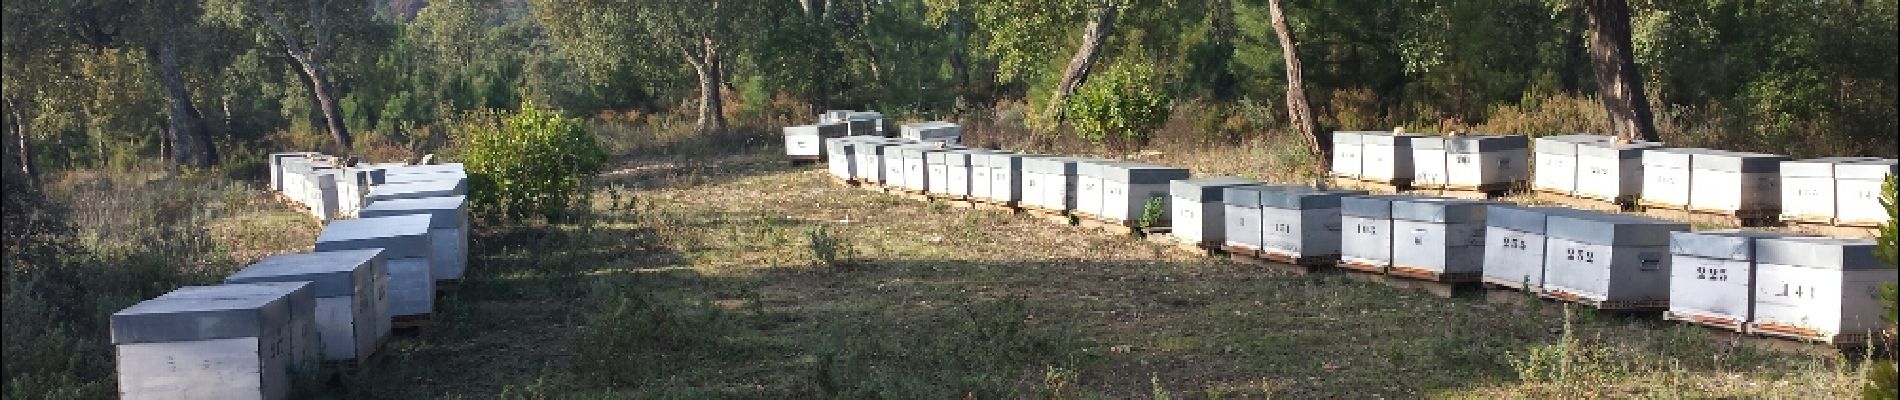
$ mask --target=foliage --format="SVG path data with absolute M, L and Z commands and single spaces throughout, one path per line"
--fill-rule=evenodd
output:
M 1078 136 L 1092 142 L 1101 143 L 1105 142 L 1115 146 L 1130 145 L 1137 147 L 1146 144 L 1150 134 L 1169 118 L 1171 96 L 1165 92 L 1155 71 L 1148 65 L 1130 62 L 1116 64 L 1089 80 L 1069 101 L 1067 114 Z
M 1877 257 L 1891 267 L 1900 266 L 1900 190 L 1900 177 L 1889 176 L 1883 186 L 1881 204 L 1887 211 L 1889 218 L 1887 223 L 1881 226 L 1878 240 Z M 1868 382 L 1861 392 L 1864 399 L 1892 399 L 1900 396 L 1900 371 L 1896 370 L 1895 363 L 1889 360 L 1869 360 Z M 1893 334 L 1893 326 L 1900 318 L 1900 288 L 1894 283 L 1887 283 L 1880 287 L 1879 298 L 1882 305 L 1887 311 L 1884 317 L 1889 326 L 1888 333 Z
M 856 253 L 845 240 L 820 225 L 806 232 L 809 240 L 808 246 L 814 258 L 821 266 L 837 268 L 848 267 L 855 263 Z
M 488 216 L 515 219 L 531 216 L 557 218 L 567 211 L 573 198 L 582 194 L 592 176 L 600 171 L 606 159 L 605 151 L 592 133 L 584 127 L 579 119 L 564 117 L 553 111 L 538 109 L 531 103 L 525 103 L 518 112 L 501 119 L 498 125 L 475 125 L 464 135 L 465 161 L 470 178 L 471 210 Z
M 1150 197 L 1144 204 L 1138 220 L 1139 227 L 1146 228 L 1155 227 L 1159 225 L 1169 212 L 1166 206 L 1166 200 L 1161 197 Z

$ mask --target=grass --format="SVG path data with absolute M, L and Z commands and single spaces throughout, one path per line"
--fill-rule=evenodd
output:
M 1495 304 L 1473 299 L 1446 299 L 1335 276 L 1285 276 L 1220 260 L 1180 255 L 1148 242 L 996 212 L 933 206 L 833 184 L 820 170 L 786 167 L 766 145 L 719 150 L 694 144 L 690 151 L 627 156 L 598 182 L 591 210 L 576 224 L 487 227 L 478 230 L 469 278 L 431 329 L 418 338 L 393 341 L 386 366 L 351 385 L 346 397 L 391 398 L 1022 398 L 1509 397 L 1845 397 L 1858 390 L 1861 362 L 1829 350 L 1735 337 L 1644 317 L 1573 313 L 1551 304 Z M 812 239 L 850 249 L 850 268 L 830 267 Z

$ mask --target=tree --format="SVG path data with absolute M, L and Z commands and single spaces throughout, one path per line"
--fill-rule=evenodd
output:
M 200 167 L 208 167 L 217 163 L 219 158 L 215 143 L 212 139 L 210 128 L 193 102 L 182 72 L 179 49 L 182 32 L 192 26 L 189 22 L 196 12 L 196 1 L 161 1 L 149 3 L 148 15 L 152 18 L 150 26 L 156 33 L 145 47 L 156 77 L 164 89 L 170 126 L 168 130 L 176 149 L 174 153 L 178 165 L 194 164 Z
M 1626 0 L 1584 0 L 1588 23 L 1589 51 L 1599 96 L 1609 117 L 1612 134 L 1626 139 L 1652 141 L 1660 141 L 1654 125 L 1640 72 L 1635 62 L 1631 34 L 1631 12 Z
M 757 6 L 756 2 L 666 0 L 629 2 L 609 0 L 535 0 L 537 16 L 564 50 L 578 57 L 581 64 L 602 75 L 629 62 L 652 62 L 643 58 L 654 55 L 653 49 L 684 61 L 692 70 L 697 80 L 698 102 L 696 130 L 700 132 L 723 131 L 726 126 L 721 89 L 727 82 L 727 53 L 736 47 L 734 27 L 750 16 L 750 7 Z M 762 22 L 745 26 L 767 29 Z
M 1083 30 L 1081 42 L 1065 68 L 1062 77 L 1058 82 L 1056 90 L 1051 96 L 1046 114 L 1057 120 L 1061 120 L 1064 101 L 1086 81 L 1095 62 L 1103 51 L 1104 45 L 1114 30 L 1114 26 L 1120 6 L 1112 1 L 1095 5 L 1090 12 L 1093 16 Z
M 341 151 L 348 152 L 352 145 L 352 140 L 340 102 L 343 96 L 333 79 L 329 63 L 335 51 L 334 44 L 338 38 L 338 27 L 350 18 L 369 18 L 364 2 L 316 0 L 272 0 L 212 0 L 220 2 L 222 18 L 229 22 L 246 22 L 256 25 L 279 41 L 293 69 L 301 77 L 318 109 L 326 128 Z M 333 16 L 342 17 L 345 21 L 336 20 Z
M 1321 147 L 1321 143 L 1304 88 L 1304 78 L 1296 47 L 1297 43 L 1280 4 L 1280 0 L 1268 0 L 1269 11 L 1272 25 L 1276 31 L 1285 62 L 1287 81 L 1286 103 L 1290 121 L 1318 162 L 1319 173 L 1323 175 L 1329 168 L 1329 158 Z

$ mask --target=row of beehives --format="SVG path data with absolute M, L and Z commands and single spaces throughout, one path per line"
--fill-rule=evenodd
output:
M 1780 220 L 1850 226 L 1877 226 L 1889 219 L 1879 206 L 1878 196 L 1883 178 L 1896 172 L 1896 160 L 1867 157 L 1835 157 L 1797 161 L 1778 155 L 1691 148 L 1670 148 L 1652 142 L 1621 142 L 1604 135 L 1566 135 L 1537 138 L 1535 146 L 1533 191 L 1630 206 L 1642 206 L 1741 217 L 1751 221 Z M 1336 132 L 1333 136 L 1333 176 L 1409 188 L 1449 188 L 1496 192 L 1531 177 L 1530 152 L 1522 136 L 1425 136 L 1388 132 Z
M 887 136 L 884 128 L 885 120 L 881 113 L 868 111 L 832 110 L 819 115 L 819 122 L 812 124 L 783 127 L 782 131 L 785 137 L 786 155 L 795 160 L 816 161 L 825 154 L 825 139 L 852 136 L 879 137 Z M 961 132 L 960 126 L 954 123 L 939 121 L 901 125 L 897 138 L 918 141 L 941 142 L 954 145 L 959 143 Z
M 1390 195 L 1267 184 L 1235 177 L 1189 179 L 1186 169 L 1114 160 L 1022 154 L 875 136 L 827 138 L 828 171 L 837 178 L 867 186 L 928 195 L 934 198 L 983 202 L 1073 215 L 1112 224 L 1139 225 L 1150 201 L 1167 212 L 1145 223 L 1170 226 L 1169 235 L 1185 243 L 1292 264 L 1333 266 L 1397 278 L 1452 284 L 1479 282 L 1605 309 L 1666 309 L 1670 318 L 1768 335 L 1853 344 L 1879 325 L 1879 310 L 1870 294 L 1877 284 L 1895 279 L 1872 258 L 1873 241 L 1784 235 L 1749 231 L 1690 231 L 1689 225 L 1640 217 L 1548 207 L 1520 207 L 1497 202 Z
M 117 348 L 119 386 L 121 398 L 285 398 L 324 367 L 360 365 L 379 349 L 393 327 L 418 326 L 432 314 L 438 284 L 459 282 L 466 268 L 469 223 L 465 199 L 467 176 L 459 165 L 366 165 L 358 167 L 332 167 L 326 157 L 315 153 L 272 153 L 272 188 L 324 217 L 347 211 L 354 218 L 330 220 L 317 238 L 312 252 L 272 256 L 243 268 L 218 285 L 184 287 L 121 310 L 111 317 L 112 339 Z M 380 177 L 363 183 L 370 188 L 357 192 L 326 183 L 366 176 Z

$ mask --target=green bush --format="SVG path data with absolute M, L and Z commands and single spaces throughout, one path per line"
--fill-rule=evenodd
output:
M 606 158 L 605 150 L 579 119 L 562 117 L 555 111 L 536 109 L 532 103 L 524 103 L 518 113 L 503 118 L 498 126 L 476 126 L 464 135 L 466 156 L 465 164 L 470 177 L 471 209 L 484 216 L 514 219 L 537 215 L 552 219 L 563 215 L 572 201 L 584 191 L 587 181 L 602 168 Z
M 1171 100 L 1152 67 L 1137 63 L 1118 63 L 1086 83 L 1069 101 L 1067 115 L 1077 136 L 1095 143 L 1107 143 L 1113 147 L 1146 145 L 1149 135 L 1169 118 Z
M 1880 228 L 1877 252 L 1879 259 L 1891 266 L 1900 266 L 1900 194 L 1897 189 L 1896 177 L 1889 176 L 1884 186 L 1881 201 L 1889 215 L 1889 221 Z M 1863 399 L 1893 399 L 1900 396 L 1900 381 L 1894 363 L 1890 361 L 1872 360 L 1869 369 L 1868 383 L 1863 389 Z M 1890 326 L 1900 319 L 1900 306 L 1895 303 L 1900 300 L 1900 291 L 1895 284 L 1887 283 L 1880 288 L 1879 299 L 1886 311 L 1885 319 Z

